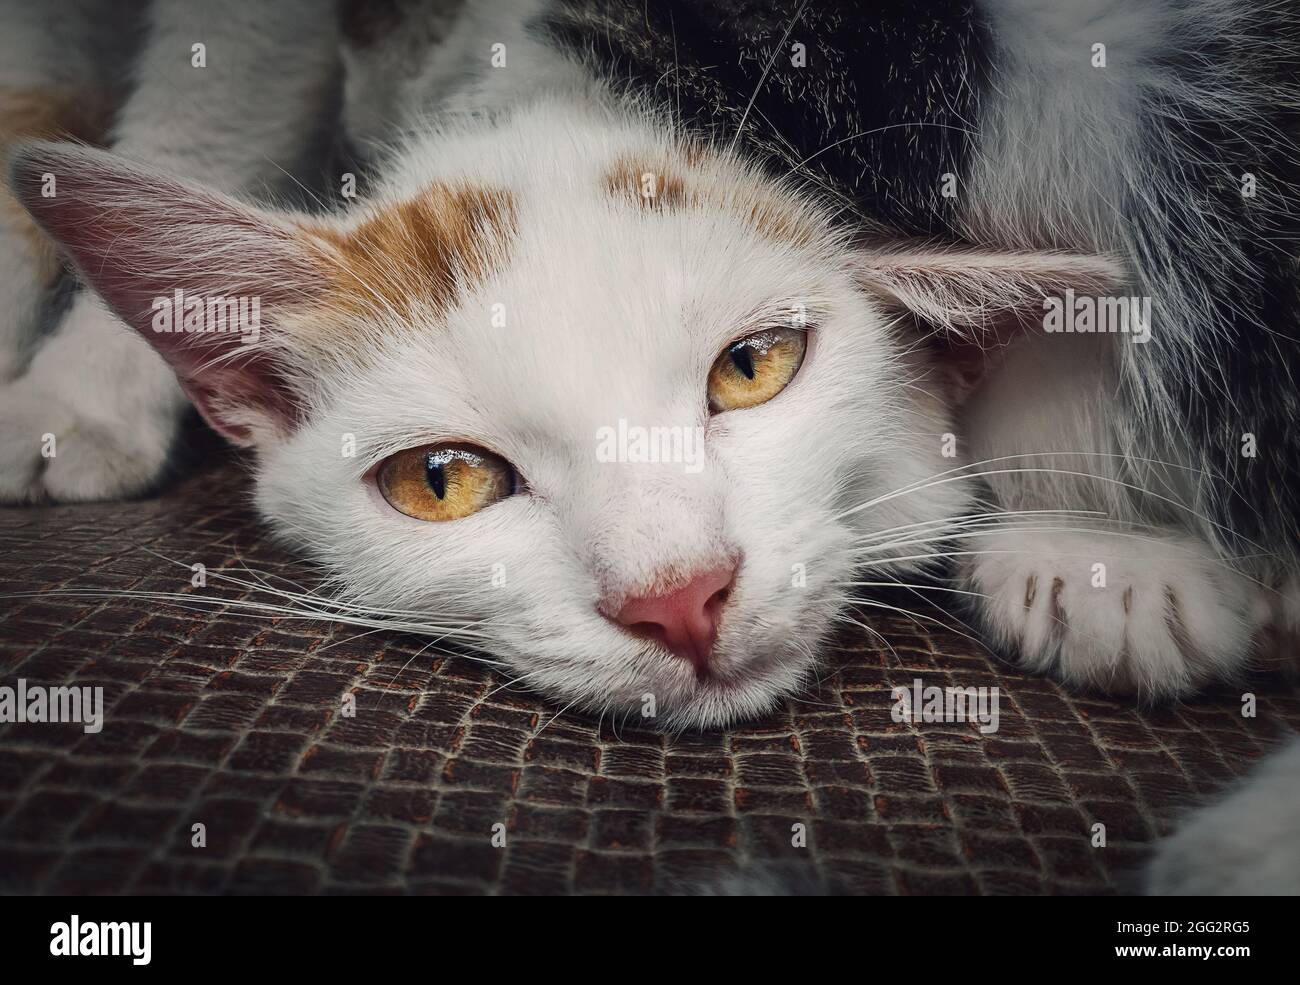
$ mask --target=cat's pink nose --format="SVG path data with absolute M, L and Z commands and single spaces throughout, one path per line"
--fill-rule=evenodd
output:
M 689 661 L 700 676 L 706 674 L 717 634 L 722 612 L 734 583 L 736 568 L 732 566 L 697 573 L 682 587 L 662 595 L 634 597 L 626 599 L 614 619 L 636 635 L 656 640 L 677 656 Z

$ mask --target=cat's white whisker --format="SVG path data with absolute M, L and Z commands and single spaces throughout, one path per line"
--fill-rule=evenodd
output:
M 855 536 L 851 542 L 857 546 L 931 529 L 950 530 L 958 532 L 980 527 L 997 525 L 1009 518 L 1034 517 L 1042 519 L 1054 517 L 1082 518 L 1087 517 L 1102 518 L 1107 515 L 1101 511 L 1087 510 L 1067 510 L 994 510 L 985 512 L 961 514 L 950 519 L 944 518 L 932 519 L 903 524 Z
M 838 520 L 897 498 L 939 486 L 992 476 L 1045 474 L 1066 476 L 1071 478 L 1102 482 L 1144 496 L 1171 507 L 1227 535 L 1233 532 L 1212 518 L 1173 498 L 1111 476 L 1075 470 L 1047 467 L 1022 467 L 1003 469 L 982 469 L 973 472 L 969 470 L 983 465 L 1028 458 L 1081 456 L 1088 457 L 1120 457 L 1109 453 L 1053 451 L 1049 453 L 1026 453 L 997 457 L 956 467 L 924 480 L 920 480 L 847 509 L 838 515 Z M 1171 468 L 1179 468 L 1199 473 L 1200 471 L 1172 463 L 1159 463 Z M 1267 554 L 1263 547 L 1245 538 L 1240 539 Z
M 973 632 L 967 633 L 957 629 L 937 616 L 929 616 L 875 599 L 850 597 L 848 600 L 851 604 L 868 608 L 879 609 L 901 615 L 917 623 L 919 629 L 925 632 L 925 627 L 920 624 L 926 622 L 939 626 L 947 631 L 964 638 L 986 652 L 996 657 L 979 636 Z M 946 613 L 947 618 L 955 618 Z

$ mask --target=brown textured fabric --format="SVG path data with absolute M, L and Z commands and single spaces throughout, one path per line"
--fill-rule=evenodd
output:
M 1138 712 L 1130 703 L 1075 695 L 990 660 L 962 636 L 901 618 L 879 621 L 889 648 L 860 633 L 837 643 L 815 694 L 745 728 L 673 738 L 564 713 L 532 696 L 501 690 L 502 680 L 467 659 L 423 654 L 419 638 L 219 608 L 210 612 L 146 600 L 56 594 L 65 590 L 155 592 L 253 599 L 263 596 L 209 581 L 207 589 L 191 588 L 189 564 L 311 583 L 312 570 L 271 545 L 247 506 L 247 483 L 225 455 L 155 499 L 131 503 L 0 511 L 0 683 L 103 685 L 106 725 L 98 736 L 66 724 L 0 725 L 0 890 L 25 893 L 640 892 L 680 889 L 768 859 L 870 893 L 1089 893 L 1123 891 L 1155 839 L 1185 809 L 1221 789 L 1300 723 L 1300 693 L 1279 679 L 1256 682 L 1258 718 L 1242 718 L 1240 689 L 1220 688 L 1177 708 Z M 890 687 L 921 677 L 927 684 L 1001 687 L 1001 728 L 982 736 L 974 726 L 897 724 L 890 717 Z M 1092 825 L 1106 825 L 1107 848 L 1091 847 Z M 356 694 L 356 717 L 339 714 L 344 693 Z M 792 847 L 793 824 L 806 825 L 807 847 Z M 191 847 L 195 823 L 206 825 L 207 847 Z M 505 847 L 491 844 L 494 824 L 505 825 Z

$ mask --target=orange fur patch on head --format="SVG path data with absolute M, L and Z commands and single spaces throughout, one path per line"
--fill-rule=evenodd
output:
M 408 313 L 418 306 L 445 312 L 463 290 L 490 274 L 514 228 L 515 209 L 509 192 L 467 185 L 434 185 L 415 198 L 386 207 L 348 230 L 309 227 L 312 244 L 324 259 L 330 286 L 328 303 L 351 313 L 394 310 Z
M 744 217 L 758 232 L 770 238 L 785 241 L 801 247 L 811 244 L 819 230 L 818 225 L 810 221 L 806 211 L 799 208 L 796 203 L 767 187 L 746 188 L 738 194 L 736 204 Z
M 672 169 L 661 166 L 646 166 L 627 159 L 620 159 L 606 175 L 606 186 L 609 192 L 617 197 L 624 197 L 647 209 L 669 210 L 676 209 L 688 204 L 688 195 L 685 183 Z
M 733 212 L 764 236 L 803 246 L 810 244 L 821 230 L 821 223 L 811 219 L 808 209 L 792 194 L 755 175 L 747 174 L 738 182 L 734 173 L 735 164 L 696 141 L 686 141 L 680 147 L 680 158 L 676 163 L 654 164 L 628 157 L 620 158 L 605 175 L 605 187 L 613 195 L 651 210 L 668 211 L 710 203 Z

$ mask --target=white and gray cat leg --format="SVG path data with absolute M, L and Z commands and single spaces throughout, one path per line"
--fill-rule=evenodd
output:
M 93 143 L 102 141 L 115 100 L 119 98 L 110 61 L 124 56 L 121 26 L 130 20 L 119 13 L 116 24 L 107 23 L 103 3 L 75 0 L 57 5 L 35 4 L 21 0 L 0 0 L 0 161 L 14 144 L 25 138 L 67 136 Z M 55 247 L 8 192 L 0 186 L 0 384 L 18 376 L 32 356 L 45 307 L 63 270 Z
M 124 105 L 114 132 L 113 150 L 229 192 L 253 194 L 281 184 L 323 123 L 337 68 L 337 31 L 333 5 L 325 0 L 297 0 L 269 5 L 238 0 L 174 0 L 154 5 L 151 34 L 136 69 L 137 86 Z M 0 502 L 91 500 L 128 496 L 145 491 L 160 478 L 188 403 L 169 368 L 147 343 L 126 327 L 89 291 L 82 291 L 57 333 L 38 350 L 26 374 L 0 391 Z

